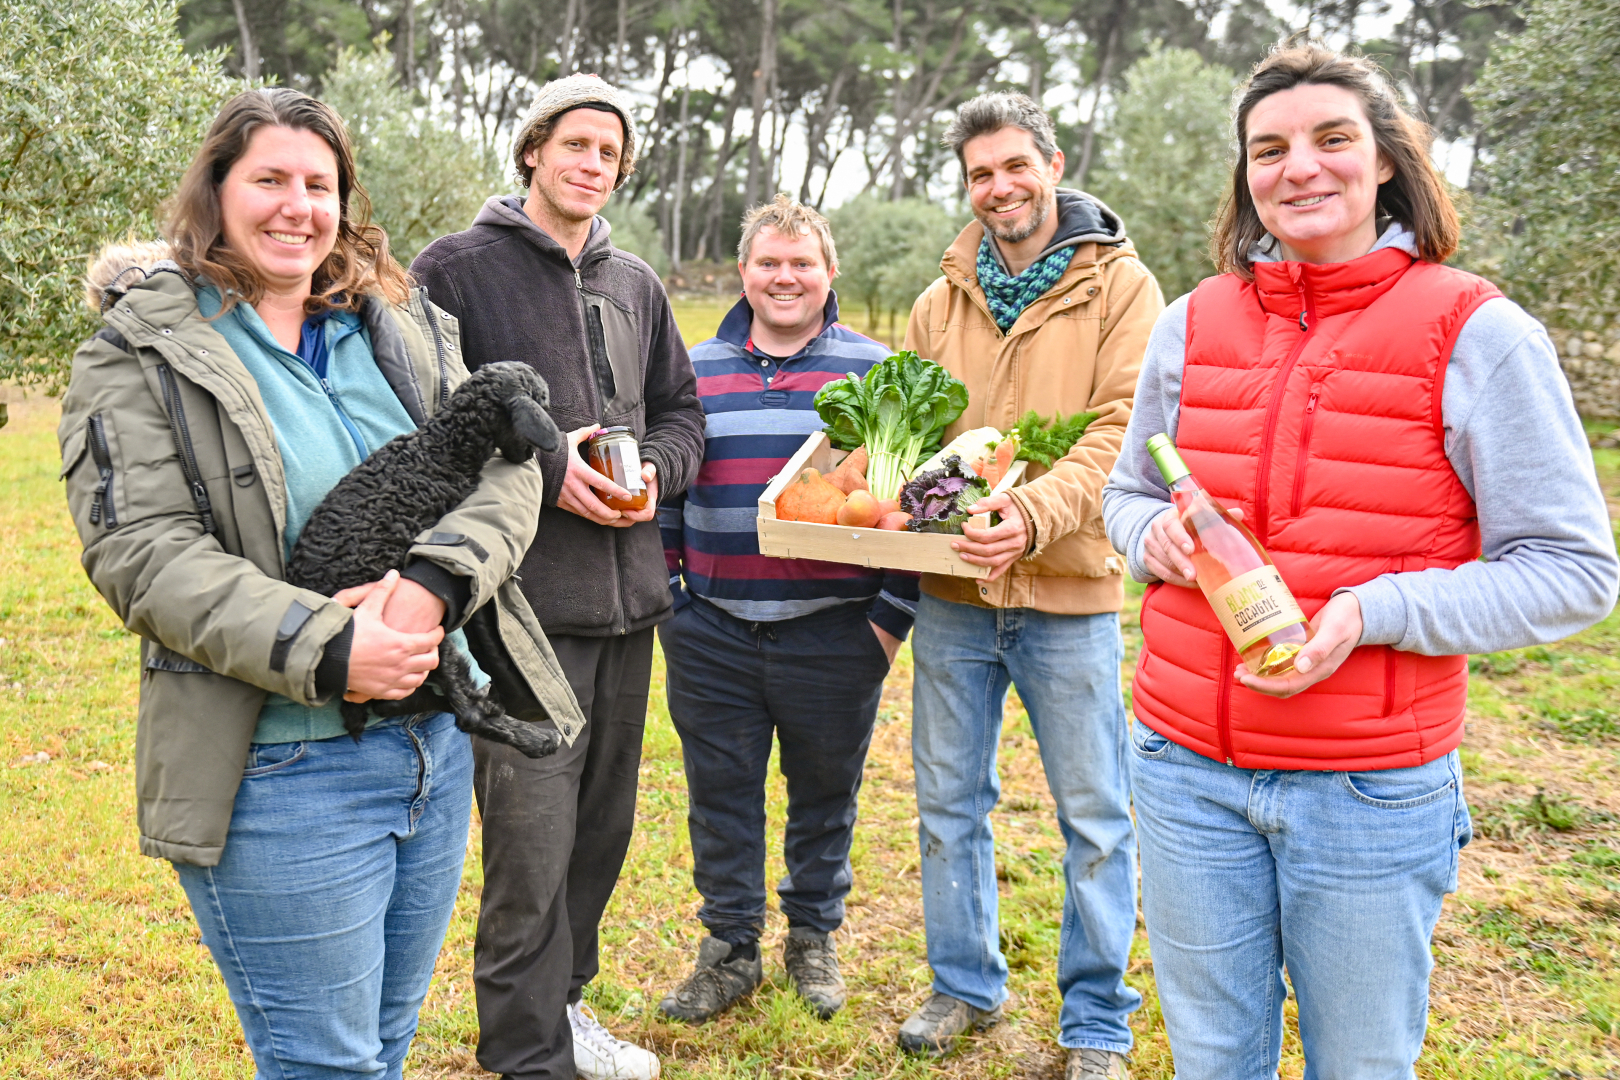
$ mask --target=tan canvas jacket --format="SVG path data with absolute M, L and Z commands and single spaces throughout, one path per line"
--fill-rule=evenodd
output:
M 1044 416 L 1092 411 L 1099 414 L 1080 441 L 1049 472 L 1031 463 L 1025 483 L 1012 496 L 1032 527 L 1031 551 L 994 582 L 930 574 L 923 576 L 922 590 L 942 599 L 1001 608 L 1026 607 L 1053 614 L 1089 614 L 1121 610 L 1123 603 L 1123 560 L 1112 551 L 1102 524 L 1102 491 L 1119 453 L 1148 336 L 1164 304 L 1160 289 L 1120 230 L 1118 243 L 1080 242 L 1065 274 L 1003 334 L 991 316 L 974 267 L 984 229 L 975 221 L 967 226 L 941 259 L 941 276 L 915 301 L 903 346 L 941 364 L 966 384 L 970 396 L 966 412 L 945 431 L 945 440 L 974 427 L 993 426 L 1005 432 L 1031 408 Z M 1078 193 L 1060 191 L 1060 208 L 1071 201 Z M 1092 200 L 1117 225 L 1111 211 Z

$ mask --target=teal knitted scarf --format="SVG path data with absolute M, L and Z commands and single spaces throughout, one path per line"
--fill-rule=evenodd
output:
M 985 294 L 990 312 L 1001 331 L 1005 333 L 1012 327 L 1023 310 L 1051 288 L 1065 272 L 1075 251 L 1075 245 L 1066 246 L 1038 260 L 1016 276 L 1009 275 L 994 255 L 991 238 L 986 234 L 977 252 L 976 267 L 978 281 Z

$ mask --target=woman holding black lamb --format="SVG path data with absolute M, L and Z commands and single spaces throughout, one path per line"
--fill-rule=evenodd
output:
M 328 490 L 379 446 L 427 421 L 466 374 L 457 352 L 457 326 L 410 287 L 369 212 L 342 121 L 328 106 L 288 88 L 243 92 L 224 105 L 167 209 L 167 243 L 110 247 L 90 267 L 90 298 L 106 325 L 77 351 L 59 430 L 68 496 L 89 577 L 126 625 L 143 639 L 137 770 L 141 851 L 172 861 L 230 992 L 261 1076 L 399 1077 L 459 886 L 471 807 L 472 759 L 469 739 L 443 711 L 371 719 L 358 740 L 346 734 L 338 702 L 407 698 L 438 664 L 437 643 L 484 603 L 510 604 L 502 588 L 532 538 L 541 505 L 542 479 L 536 467 L 491 458 L 475 491 L 418 542 L 404 571 L 330 598 L 286 583 L 286 563 L 304 524 Z M 521 673 L 553 716 L 572 725 L 578 714 L 564 683 L 542 665 L 550 650 L 529 613 L 513 611 L 502 627 L 526 626 Z

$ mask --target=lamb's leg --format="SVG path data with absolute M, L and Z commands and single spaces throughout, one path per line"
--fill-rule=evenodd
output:
M 366 725 L 371 703 L 342 701 L 340 707 L 345 729 L 355 742 L 359 742 Z
M 470 665 L 454 643 L 446 640 L 440 644 L 440 663 L 434 678 L 443 691 L 460 729 L 474 735 L 511 746 L 530 758 L 546 757 L 555 752 L 561 744 L 561 734 L 554 729 L 519 720 L 506 713 L 488 687 L 480 688 L 473 683 Z

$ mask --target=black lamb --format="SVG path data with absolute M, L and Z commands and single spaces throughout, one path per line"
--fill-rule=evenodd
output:
M 390 569 L 403 569 L 416 538 L 475 491 L 485 464 L 497 448 L 510 463 L 528 462 L 537 448 L 551 453 L 563 445 L 564 437 L 545 410 L 550 398 L 545 380 L 524 363 L 504 362 L 484 365 L 457 388 L 444 407 L 421 428 L 391 440 L 346 475 L 316 507 L 302 531 L 288 564 L 287 581 L 330 597 L 345 588 L 380 580 Z M 402 700 L 341 704 L 346 729 L 358 742 L 370 711 L 386 717 L 448 708 L 463 731 L 514 747 L 531 758 L 553 754 L 562 740 L 556 730 L 510 716 L 488 687 L 475 686 L 467 659 L 448 637 L 439 645 L 439 664 L 421 688 Z

